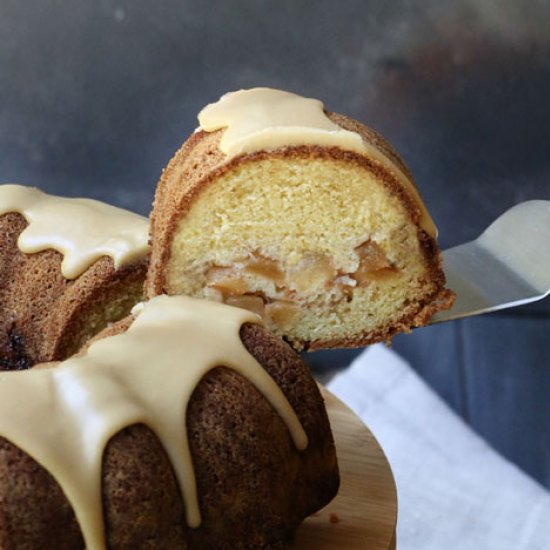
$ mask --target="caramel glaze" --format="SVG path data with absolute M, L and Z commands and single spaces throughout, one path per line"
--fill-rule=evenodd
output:
M 0 434 L 36 460 L 56 479 L 73 508 L 88 550 L 105 548 L 101 495 L 101 469 L 103 452 L 111 437 L 127 426 L 143 423 L 156 433 L 171 462 L 180 487 L 189 527 L 198 527 L 201 521 L 193 467 L 186 430 L 186 408 L 194 389 L 207 372 L 218 366 L 228 367 L 246 377 L 264 396 L 285 422 L 297 449 L 307 448 L 307 437 L 295 413 L 277 384 L 247 351 L 240 339 L 240 328 L 245 322 L 260 323 L 259 317 L 245 310 L 187 297 L 159 296 L 134 308 L 135 319 L 127 332 L 93 342 L 85 353 L 58 364 L 54 367 L 0 373 Z M 177 368 L 184 361 L 185 368 Z
M 358 133 L 344 129 L 330 119 L 326 114 L 323 103 L 316 99 L 306 98 L 289 92 L 267 88 L 254 88 L 225 94 L 218 102 L 206 106 L 198 115 L 200 128 L 208 132 L 225 129 L 220 142 L 220 150 L 230 158 L 246 153 L 262 150 L 271 150 L 284 147 L 302 145 L 315 145 L 329 147 L 338 147 L 344 150 L 349 150 L 368 156 L 394 175 L 400 184 L 413 199 L 419 210 L 421 227 L 435 239 L 437 235 L 437 229 L 415 185 L 402 169 L 378 148 L 362 139 Z
M 55 249 L 63 255 L 61 270 L 65 279 L 75 279 L 79 276 L 102 256 L 111 256 L 116 269 L 142 259 L 146 256 L 148 248 L 148 219 L 126 210 L 95 200 L 58 197 L 47 194 L 35 188 L 12 184 L 0 185 L 0 216 L 9 212 L 17 212 L 26 219 L 28 226 L 21 234 L 18 240 L 18 248 L 25 253 L 33 253 L 48 249 Z

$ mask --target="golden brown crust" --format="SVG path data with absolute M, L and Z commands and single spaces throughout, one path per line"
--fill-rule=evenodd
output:
M 223 174 L 235 168 L 261 159 L 274 158 L 320 158 L 351 163 L 372 173 L 405 207 L 412 221 L 416 224 L 418 237 L 424 257 L 429 277 L 436 287 L 434 293 L 421 304 L 402 311 L 401 318 L 395 319 L 394 325 L 376 332 L 356 336 L 352 339 L 341 339 L 329 341 L 301 342 L 302 347 L 311 349 L 359 346 L 391 338 L 396 332 L 409 331 L 412 327 L 427 323 L 429 316 L 439 309 L 445 309 L 452 305 L 454 294 L 445 287 L 445 277 L 441 267 L 441 256 L 435 239 L 419 226 L 420 212 L 414 198 L 401 184 L 396 176 L 379 163 L 363 155 L 335 147 L 301 146 L 245 154 L 228 160 L 218 147 L 223 130 L 208 133 L 203 131 L 195 132 L 176 154 L 163 172 L 156 192 L 151 223 L 151 235 L 152 251 L 145 286 L 146 297 L 150 297 L 170 291 L 166 280 L 166 267 L 170 258 L 171 242 L 180 221 L 188 212 L 193 202 L 208 185 L 212 184 Z M 391 146 L 378 134 L 369 128 L 343 115 L 327 113 L 331 119 L 345 129 L 359 133 L 366 142 L 375 147 L 396 164 L 399 169 L 412 181 L 411 175 L 403 161 Z
M 335 123 L 345 130 L 351 131 L 359 134 L 365 142 L 373 146 L 377 149 L 393 162 L 412 182 L 413 178 L 408 168 L 397 152 L 381 135 L 371 128 L 347 116 L 332 112 L 326 112 L 327 116 Z
M 25 219 L 18 213 L 8 213 L 0 217 L 0 369 L 27 368 L 39 362 L 62 360 L 76 351 L 90 335 L 99 332 L 107 321 L 116 320 L 106 318 L 115 304 L 120 316 L 126 315 L 132 305 L 139 299 L 147 265 L 144 261 L 116 270 L 110 257 L 102 257 L 77 279 L 69 281 L 62 276 L 60 268 L 62 255 L 52 249 L 34 254 L 22 254 L 17 247 L 17 238 L 27 225 Z
M 188 407 L 188 430 L 196 474 L 203 523 L 198 529 L 187 529 L 176 482 L 167 458 L 155 435 L 143 425 L 132 426 L 116 434 L 108 444 L 103 461 L 103 498 L 109 548 L 212 548 L 227 549 L 280 548 L 303 519 L 330 501 L 338 490 L 338 475 L 334 445 L 325 409 L 317 387 L 307 368 L 290 348 L 260 325 L 248 324 L 241 328 L 241 337 L 245 346 L 274 378 L 295 410 L 309 438 L 309 447 L 301 453 L 296 450 L 284 423 L 260 393 L 245 379 L 228 368 L 215 368 L 205 376 L 193 394 Z M 11 487 L 8 493 L 0 492 L 0 548 L 82 548 L 80 534 L 71 510 L 58 486 L 48 473 L 12 444 L 0 438 L 0 487 Z M 127 321 L 105 330 L 101 337 L 125 329 Z M 19 546 L 17 540 L 27 541 Z
M 27 455 L 11 443 L 0 436 L 0 548 L 7 550 L 34 550 L 38 548 L 70 550 L 83 547 L 82 539 L 72 510 L 65 498 L 61 489 L 52 477 L 39 465 Z
M 187 211 L 193 196 L 198 194 L 207 182 L 199 185 L 201 178 L 213 181 L 213 174 L 218 168 L 224 166 L 225 156 L 218 148 L 221 131 L 210 133 L 199 131 L 193 134 L 176 153 L 163 172 L 155 193 L 154 205 L 150 219 L 150 244 L 155 243 L 151 250 L 148 271 L 145 286 L 145 293 L 148 298 L 164 293 L 164 266 L 168 263 L 170 252 L 170 241 L 177 228 L 178 219 Z

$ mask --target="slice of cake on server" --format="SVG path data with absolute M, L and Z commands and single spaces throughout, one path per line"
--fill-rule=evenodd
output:
M 326 111 L 320 101 L 273 89 L 257 88 L 226 94 L 218 102 L 205 107 L 199 115 L 200 128 L 183 145 L 165 169 L 157 189 L 152 216 L 151 263 L 146 282 L 146 294 L 150 297 L 164 293 L 204 297 L 249 309 L 261 315 L 268 326 L 299 349 L 359 346 L 391 338 L 395 334 L 427 323 L 433 313 L 451 306 L 455 295 L 445 286 L 435 226 L 405 165 L 392 148 L 374 131 L 347 117 Z

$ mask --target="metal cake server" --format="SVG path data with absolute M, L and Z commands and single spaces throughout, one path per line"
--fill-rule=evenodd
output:
M 453 320 L 521 305 L 540 300 L 550 294 L 550 201 L 534 200 L 519 204 L 507 211 L 489 226 L 476 240 L 454 247 L 443 252 L 443 263 L 447 281 L 447 286 L 455 291 L 457 295 L 453 308 L 438 313 L 432 317 L 430 324 Z

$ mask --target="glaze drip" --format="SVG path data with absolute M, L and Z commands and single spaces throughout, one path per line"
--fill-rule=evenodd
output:
M 94 342 L 83 355 L 66 360 L 52 368 L 0 373 L 0 434 L 31 456 L 56 478 L 73 508 L 89 550 L 105 548 L 101 493 L 101 469 L 103 452 L 111 437 L 125 427 L 139 423 L 147 425 L 159 438 L 172 464 L 183 498 L 188 526 L 197 528 L 201 522 L 194 472 L 186 430 L 186 409 L 194 389 L 208 371 L 219 366 L 231 368 L 245 377 L 262 393 L 286 424 L 297 450 L 307 448 L 307 437 L 295 413 L 277 384 L 247 351 L 239 338 L 242 324 L 261 322 L 257 316 L 244 310 L 188 297 L 159 296 L 135 309 L 136 318 L 127 332 Z
M 146 257 L 148 246 L 148 219 L 126 210 L 112 206 L 102 202 L 90 199 L 59 197 L 47 194 L 35 188 L 12 184 L 0 185 L 0 215 L 12 212 L 20 213 L 27 221 L 28 225 L 18 238 L 18 247 L 24 253 L 34 253 L 53 248 L 63 255 L 61 270 L 65 279 L 74 279 L 79 276 L 102 256 L 111 256 L 116 269 Z
M 331 146 L 339 146 L 359 152 L 363 151 L 362 138 L 356 133 L 345 130 L 333 122 L 325 115 L 323 103 L 317 99 L 307 98 L 288 92 L 266 88 L 255 88 L 225 94 L 218 102 L 206 106 L 198 115 L 200 125 L 203 130 L 210 131 L 226 128 L 220 142 L 220 150 L 230 157 L 263 149 L 273 149 L 286 146 L 309 144 Z

